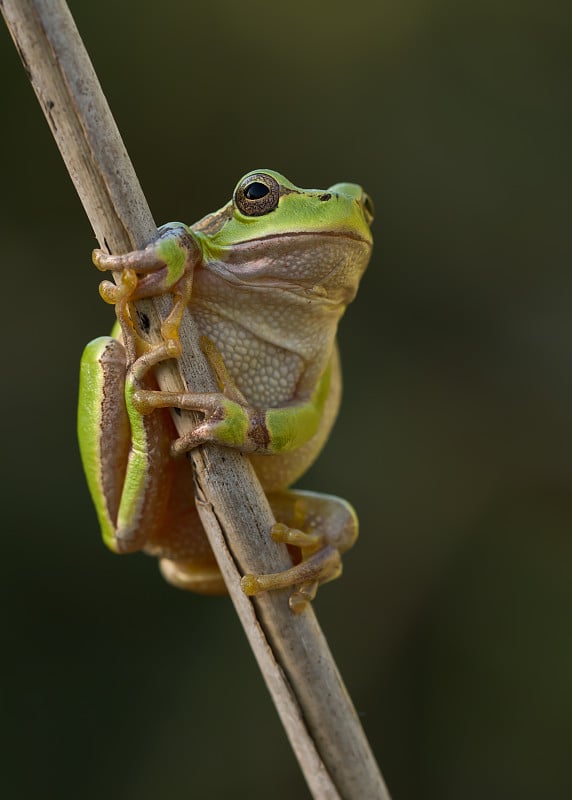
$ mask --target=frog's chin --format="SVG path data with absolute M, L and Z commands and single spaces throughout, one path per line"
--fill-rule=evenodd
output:
M 352 298 L 370 257 L 372 245 L 371 241 L 353 230 L 348 232 L 336 231 L 273 234 L 246 242 L 238 243 L 227 249 L 219 249 L 215 257 L 205 262 L 203 267 L 229 284 L 245 286 L 255 289 L 272 288 L 307 294 L 317 298 L 338 297 L 341 290 L 350 289 Z

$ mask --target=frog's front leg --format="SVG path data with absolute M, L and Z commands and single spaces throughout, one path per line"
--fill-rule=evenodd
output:
M 298 562 L 291 568 L 279 573 L 254 575 L 248 574 L 242 578 L 241 585 L 246 594 L 251 595 L 274 589 L 296 587 L 289 600 L 291 609 L 299 614 L 315 596 L 319 585 L 339 577 L 342 571 L 341 555 L 355 544 L 358 533 L 358 522 L 356 514 L 351 505 L 344 500 L 335 496 L 299 490 L 286 490 L 269 494 L 268 498 L 277 521 L 270 532 L 275 541 L 287 544 L 291 550 L 298 553 Z
M 193 272 L 201 257 L 200 249 L 188 227 L 181 223 L 170 223 L 161 227 L 157 238 L 143 249 L 120 255 L 110 255 L 101 250 L 94 250 L 92 257 L 94 263 L 100 271 L 114 271 L 128 277 L 127 281 L 123 280 L 117 285 L 110 281 L 103 281 L 100 285 L 100 294 L 105 301 L 111 304 L 131 302 L 168 293 L 173 294 L 173 309 L 162 322 L 161 333 L 167 348 L 167 357 L 179 357 L 181 350 L 178 333 L 183 313 L 191 297 Z M 132 325 L 129 339 L 139 339 Z M 126 296 L 126 284 L 130 284 L 130 291 Z
M 242 452 L 274 455 L 295 450 L 311 439 L 317 433 L 330 387 L 332 364 L 327 367 L 311 397 L 295 401 L 288 405 L 268 408 L 251 406 L 245 399 L 226 370 L 221 358 L 211 342 L 203 336 L 202 345 L 219 383 L 219 391 L 207 393 L 159 391 L 138 391 L 134 397 L 134 402 L 141 413 L 149 413 L 156 408 L 175 408 L 203 413 L 205 419 L 194 427 L 192 431 L 176 440 L 171 447 L 173 455 L 178 456 L 202 444 L 211 443 L 238 449 Z

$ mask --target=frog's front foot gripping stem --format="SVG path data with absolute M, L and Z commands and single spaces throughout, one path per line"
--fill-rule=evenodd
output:
M 187 228 L 181 224 L 175 223 L 160 229 L 158 237 L 143 249 L 120 255 L 110 255 L 101 250 L 94 250 L 92 256 L 93 263 L 101 271 L 121 272 L 121 280 L 117 285 L 107 280 L 100 283 L 100 294 L 106 302 L 116 305 L 119 320 L 125 333 L 140 339 L 128 321 L 127 304 L 145 298 L 155 297 L 167 293 L 173 294 L 173 309 L 162 322 L 161 333 L 166 346 L 166 357 L 176 357 L 180 355 L 179 329 L 183 313 L 190 299 L 194 267 L 200 259 L 200 248 Z M 129 331 L 125 331 L 124 325 L 129 326 Z

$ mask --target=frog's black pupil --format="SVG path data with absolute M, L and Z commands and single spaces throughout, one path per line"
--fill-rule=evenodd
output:
M 267 195 L 270 191 L 268 187 L 264 184 L 260 182 L 254 181 L 248 185 L 244 191 L 244 196 L 249 200 L 257 200 Z

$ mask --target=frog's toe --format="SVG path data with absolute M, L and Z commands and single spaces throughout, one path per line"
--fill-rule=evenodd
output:
M 273 541 L 298 547 L 303 549 L 308 548 L 316 549 L 323 545 L 324 541 L 323 535 L 318 533 L 307 533 L 278 522 L 271 527 L 271 536 Z
M 300 614 L 306 609 L 308 605 L 316 596 L 319 585 L 319 581 L 313 581 L 301 585 L 290 595 L 289 602 L 290 609 L 296 614 Z
M 134 270 L 130 269 L 125 269 L 121 274 L 121 279 L 117 284 L 107 280 L 102 281 L 99 286 L 99 291 L 100 295 L 105 302 L 109 304 L 115 304 L 126 303 L 132 298 L 136 291 L 138 286 L 138 279 Z

